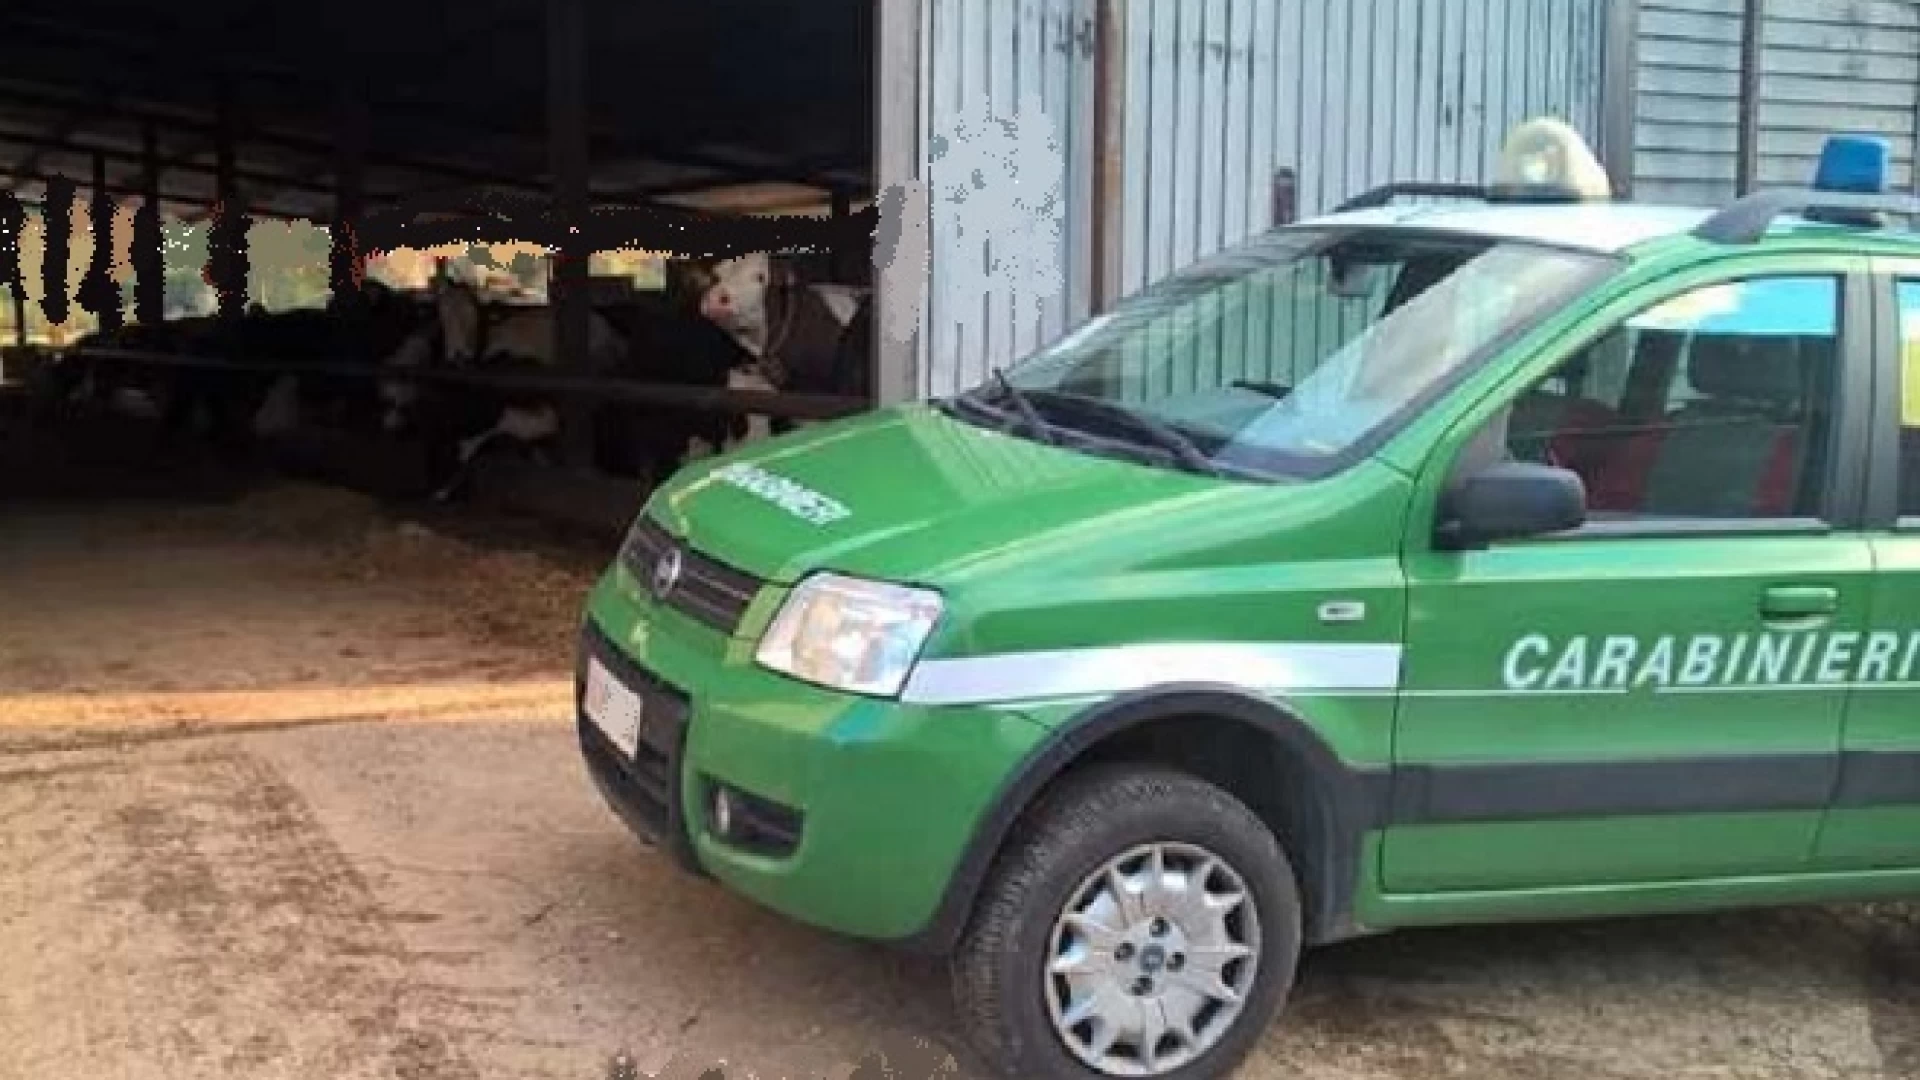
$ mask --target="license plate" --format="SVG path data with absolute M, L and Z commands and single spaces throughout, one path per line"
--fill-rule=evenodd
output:
M 643 716 L 643 702 L 639 695 L 622 684 L 598 661 L 589 658 L 584 698 L 584 707 L 588 717 L 619 749 L 624 756 L 632 757 L 637 749 Z

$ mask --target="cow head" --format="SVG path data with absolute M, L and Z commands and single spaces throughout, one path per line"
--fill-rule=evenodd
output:
M 769 322 L 769 297 L 775 287 L 778 268 L 768 253 L 757 252 L 720 262 L 711 270 L 710 280 L 700 298 L 700 311 L 703 316 L 718 325 L 757 353 L 765 343 Z

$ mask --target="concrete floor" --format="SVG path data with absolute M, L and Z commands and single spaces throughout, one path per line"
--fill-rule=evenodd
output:
M 603 1078 L 621 1054 L 630 1074 L 696 1075 L 722 1061 L 728 1076 L 839 1077 L 886 1053 L 903 1079 L 934 1075 L 957 1046 L 940 966 L 810 932 L 674 870 L 627 835 L 599 802 L 579 763 L 566 715 L 571 626 L 597 557 L 569 551 L 484 551 L 391 520 L 355 498 L 284 488 L 229 502 L 9 502 L 0 518 L 0 1077 Z M 1242 1074 L 1252 1078 L 1920 1078 L 1920 917 L 1897 906 L 1404 934 L 1353 943 L 1309 956 L 1291 1007 Z

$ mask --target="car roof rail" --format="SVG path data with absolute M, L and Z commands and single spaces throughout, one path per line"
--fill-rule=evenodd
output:
M 1920 200 L 1906 194 L 1846 192 L 1801 188 L 1779 188 L 1761 191 L 1740 199 L 1720 210 L 1692 230 L 1694 236 L 1714 243 L 1734 245 L 1750 244 L 1762 239 L 1780 215 L 1798 213 L 1812 219 L 1841 224 L 1859 224 L 1872 227 L 1863 215 L 1884 214 L 1920 216 Z
M 1334 212 L 1339 213 L 1386 206 L 1397 197 L 1408 196 L 1450 197 L 1455 198 L 1485 200 L 1489 197 L 1487 188 L 1479 184 L 1418 181 L 1401 181 L 1378 186 L 1353 197 L 1338 205 Z

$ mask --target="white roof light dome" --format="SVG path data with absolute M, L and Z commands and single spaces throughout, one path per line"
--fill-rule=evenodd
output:
M 1580 133 L 1564 121 L 1549 116 L 1528 120 L 1514 129 L 1503 145 L 1489 197 L 1493 201 L 1550 202 L 1607 202 L 1612 200 L 1612 185 L 1606 172 Z

